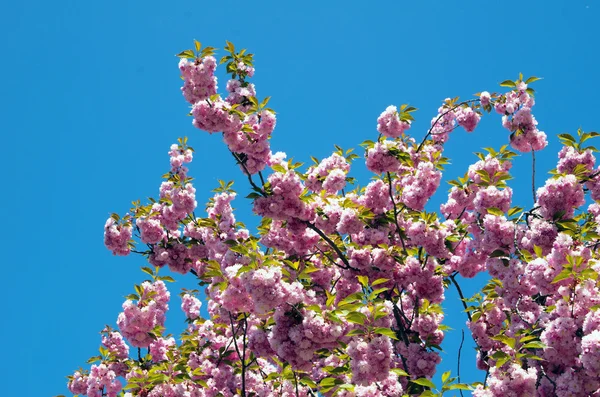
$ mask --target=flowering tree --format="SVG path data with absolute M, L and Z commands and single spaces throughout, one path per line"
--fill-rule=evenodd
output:
M 562 134 L 558 165 L 543 187 L 533 191 L 534 208 L 511 206 L 512 190 L 507 184 L 515 152 L 539 152 L 548 144 L 532 113 L 535 77 L 503 81 L 506 93 L 480 93 L 470 100 L 445 99 L 422 141 L 407 136 L 416 108 L 389 106 L 377 120 L 378 139 L 364 142 L 366 166 L 376 176 L 362 189 L 348 173 L 358 154 L 340 149 L 301 172 L 301 164 L 288 161 L 284 153 L 271 151 L 269 140 L 276 123 L 275 111 L 267 107 L 269 99 L 259 100 L 250 79 L 254 74 L 253 55 L 228 43 L 222 61 L 231 77 L 226 86 L 227 98 L 217 94 L 215 48 L 196 46 L 179 54 L 183 96 L 192 106 L 193 126 L 209 133 L 220 133 L 247 182 L 254 213 L 262 217 L 256 236 L 236 220 L 231 203 L 236 196 L 231 183 L 221 183 L 201 218 L 186 165 L 192 161 L 193 150 L 183 138 L 169 148 L 170 166 L 157 198 L 142 204 L 138 201 L 126 216 L 112 215 L 105 224 L 105 244 L 115 255 L 142 254 L 151 266 L 141 268 L 147 277 L 126 300 L 117 320 L 118 329 L 104 328 L 100 355 L 90 359 L 91 370 L 79 370 L 68 379 L 71 392 L 91 397 L 226 396 L 435 396 L 469 389 L 476 396 L 600 396 L 600 293 L 598 284 L 599 204 L 584 206 L 587 192 L 593 201 L 600 200 L 600 171 L 594 169 L 594 148 L 583 145 L 597 133 Z M 443 147 L 456 127 L 472 133 L 484 113 L 500 113 L 503 126 L 510 132 L 509 144 L 478 156 L 463 178 L 453 181 L 447 202 L 440 206 L 440 214 L 424 211 L 425 204 L 439 187 L 444 165 Z M 432 383 L 444 334 L 442 303 L 446 287 L 458 289 L 478 351 L 477 367 L 486 371 L 485 383 L 465 384 L 445 372 L 439 385 Z M 180 305 L 188 320 L 179 340 L 164 337 L 164 322 L 171 296 L 164 283 L 174 279 L 163 272 L 165 267 L 175 274 L 192 274 L 206 291 L 209 319 L 201 318 L 198 291 L 182 291 Z M 491 279 L 474 298 L 463 297 L 458 277 L 470 278 L 487 271 Z

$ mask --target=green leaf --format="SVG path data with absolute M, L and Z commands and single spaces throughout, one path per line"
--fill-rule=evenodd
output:
M 387 288 L 380 288 L 373 291 L 369 296 L 369 300 L 373 300 L 375 298 L 380 294 L 384 292 L 389 290 L 389 288 L 385 287 Z
M 542 79 L 534 76 L 530 77 L 524 82 L 527 84 L 529 84 L 539 80 L 540 80 Z
M 501 351 L 497 351 L 490 357 L 495 360 L 496 360 L 496 367 L 499 367 L 506 363 L 510 358 L 511 357 L 507 354 Z
M 366 288 L 367 286 L 368 288 L 368 277 L 362 275 L 357 277 L 358 280 L 361 285 Z
M 175 279 L 173 277 L 169 276 L 159 276 L 158 279 L 159 280 L 170 282 L 175 282 Z
M 507 356 L 498 360 L 497 361 L 495 366 L 498 368 L 505 364 L 510 358 L 511 357 Z
M 180 52 L 182 53 L 177 54 L 177 57 L 191 59 L 195 59 L 196 57 L 193 50 L 189 49 L 191 50 L 187 50 Z
M 514 81 L 508 80 L 506 80 L 502 82 L 501 81 L 500 86 L 512 88 L 516 87 L 516 85 Z
M 96 356 L 89 358 L 87 361 L 88 364 L 94 363 L 94 362 L 102 360 L 102 357 L 100 356 Z
M 286 173 L 288 171 L 280 164 L 275 164 L 271 167 L 274 171 L 282 173 Z
M 448 386 L 448 390 L 454 390 L 458 389 L 461 390 L 465 390 L 469 391 L 472 390 L 470 386 L 466 384 L 460 383 L 456 383 L 458 384 L 453 384 Z
M 532 341 L 534 342 L 530 342 L 524 345 L 523 344 L 523 348 L 540 349 L 546 348 L 547 346 L 543 343 L 540 341 Z
M 572 143 L 576 143 L 576 139 L 571 135 L 567 133 L 562 133 L 564 134 L 560 134 L 557 136 L 561 139 L 572 142 Z
M 398 339 L 394 331 L 389 328 L 382 327 L 378 327 L 373 330 L 373 332 L 376 334 L 384 335 L 389 337 L 392 339 L 398 340 Z
M 409 376 L 407 371 L 404 370 L 399 368 L 393 368 L 389 370 L 399 376 Z
M 330 292 L 326 290 L 327 299 L 326 302 L 326 306 L 331 306 L 335 300 L 335 294 L 328 293 Z
M 200 42 L 196 40 L 194 40 L 194 44 L 197 52 L 198 52 L 201 50 L 201 46 L 202 47 Z
M 349 322 L 361 325 L 364 325 L 367 319 L 366 315 L 363 314 L 359 312 L 353 312 L 346 315 L 346 320 Z
M 360 329 L 354 329 L 352 330 L 345 335 L 347 336 L 358 336 L 365 335 L 365 331 Z
M 313 380 L 306 376 L 305 376 L 300 379 L 300 383 L 308 386 L 313 389 L 317 388 L 317 385 Z
M 406 377 L 410 376 L 409 375 L 407 372 L 399 368 L 394 368 L 389 371 L 399 376 Z
M 553 284 L 569 278 L 572 276 L 572 271 L 568 269 L 564 269 L 555 277 L 551 283 Z
M 426 387 L 428 387 L 432 389 L 435 389 L 435 384 L 430 380 L 426 378 L 421 378 L 414 380 L 410 380 L 410 382 Z
M 337 384 L 342 384 L 343 382 L 339 379 L 331 377 L 327 377 L 329 378 L 325 378 L 320 381 L 319 384 L 322 387 L 331 387 L 336 385 Z
M 386 282 L 390 280 L 385 278 L 381 278 L 379 279 L 378 279 L 373 282 L 372 282 L 371 286 L 375 286 Z
M 497 249 L 490 254 L 490 258 L 503 257 L 507 256 L 506 252 L 500 249 Z
M 487 212 L 490 214 L 498 216 L 503 216 L 504 214 L 504 212 L 499 209 L 494 207 L 491 207 L 487 209 Z
M 145 273 L 151 275 L 149 276 L 154 276 L 154 272 L 151 268 L 147 267 L 142 267 L 141 270 Z
M 451 373 L 451 371 L 447 371 L 442 374 L 442 378 L 441 378 L 443 383 L 447 383 L 446 382 L 448 379 Z

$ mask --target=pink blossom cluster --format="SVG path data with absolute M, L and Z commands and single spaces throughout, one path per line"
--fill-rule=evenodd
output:
M 185 314 L 187 318 L 193 320 L 199 317 L 200 313 L 200 310 L 202 302 L 194 296 L 187 293 L 183 295 L 181 309 Z
M 394 153 L 407 151 L 405 146 L 402 142 L 390 140 L 385 140 L 376 143 L 373 147 L 368 149 L 366 155 L 366 167 L 372 172 L 379 174 L 389 172 L 398 172 L 401 166 L 400 162 Z
M 270 312 L 277 307 L 281 306 L 285 303 L 292 305 L 300 303 L 303 299 L 303 286 L 298 281 L 291 284 L 282 279 L 281 267 L 270 266 L 246 273 L 242 275 L 241 279 L 247 292 L 250 296 L 254 307 L 252 311 L 258 315 L 263 315 Z
M 241 129 L 242 125 L 242 122 L 237 114 L 230 112 L 231 108 L 230 105 L 219 97 L 211 101 L 209 100 L 199 101 L 193 105 L 191 114 L 194 118 L 193 123 L 194 126 L 209 133 L 224 132 L 235 132 Z
M 473 107 L 465 105 L 461 106 L 453 105 L 449 98 L 447 98 L 443 106 L 438 109 L 438 115 L 431 120 L 430 133 L 434 142 L 439 143 L 443 143 L 447 141 L 451 132 L 458 126 L 463 127 L 469 133 L 474 131 L 478 124 L 481 117 L 478 111 L 473 108 Z
M 318 243 L 320 236 L 315 232 L 307 228 L 304 222 L 297 220 L 290 220 L 286 221 L 278 220 L 273 220 L 269 229 L 261 238 L 261 243 L 270 248 L 274 248 L 293 255 L 305 255 Z
M 90 397 L 101 397 L 105 396 L 110 397 L 116 397 L 123 387 L 115 372 L 111 370 L 104 364 L 99 365 L 92 365 L 91 369 L 89 374 L 85 375 L 77 371 L 69 383 L 69 389 L 72 393 Z
M 571 174 L 553 179 L 547 180 L 545 185 L 537 190 L 538 204 L 540 207 L 540 213 L 547 219 L 552 220 L 556 218 L 572 218 L 575 209 L 585 203 L 583 187 L 578 181 L 576 177 Z
M 600 208 L 595 202 L 579 215 L 588 188 L 594 201 L 600 198 L 600 184 L 594 176 L 595 159 L 591 151 L 573 144 L 560 150 L 556 175 L 537 190 L 534 209 L 511 208 L 514 191 L 507 185 L 513 152 L 488 150 L 453 186 L 441 210 L 446 219 L 423 209 L 439 187 L 444 164 L 443 145 L 458 125 L 470 132 L 477 127 L 483 111 L 501 113 L 513 147 L 521 151 L 542 150 L 547 142 L 531 112 L 534 102 L 521 76 L 514 90 L 502 95 L 482 92 L 479 98 L 458 103 L 458 99 L 445 100 L 421 144 L 405 135 L 413 120 L 404 108 L 388 107 L 377 119 L 378 142 L 367 142 L 366 165 L 376 176 L 365 187 L 346 192 L 350 162 L 339 151 L 302 173 L 280 153 L 271 153 L 269 140 L 277 121 L 272 111 L 257 104 L 255 86 L 245 80 L 255 72 L 243 50 L 237 54 L 228 42 L 228 69 L 237 71 L 227 85 L 227 99 L 216 96 L 215 60 L 211 57 L 181 63 L 184 97 L 191 103 L 195 126 L 211 133 L 220 132 L 253 189 L 253 211 L 262 217 L 257 237 L 237 221 L 231 204 L 236 195 L 224 182 L 207 206 L 206 217 L 196 217 L 196 191 L 187 175 L 193 152 L 184 141 L 170 148 L 170 170 L 160 188 L 159 199 L 145 206 L 136 204 L 131 216 L 109 218 L 105 227 L 105 244 L 117 255 L 129 254 L 135 237 L 149 249 L 142 253 L 152 265 L 183 274 L 192 272 L 206 289 L 208 320 L 200 316 L 201 301 L 190 291 L 183 292 L 181 307 L 188 320 L 181 340 L 163 334 L 170 295 L 162 280 L 170 280 L 145 268 L 155 281 L 142 283 L 124 304 L 117 321 L 120 333 L 105 328 L 99 365 L 75 373 L 68 382 L 71 392 L 89 396 L 116 395 L 121 389 L 120 376 L 127 380 L 126 396 L 207 397 L 245 395 L 268 396 L 398 396 L 416 393 L 415 379 L 432 379 L 442 358 L 434 349 L 443 342 L 445 286 L 458 285 L 459 276 L 472 277 L 485 270 L 491 276 L 482 294 L 468 301 L 468 325 L 478 349 L 478 368 L 490 371 L 486 385 L 474 386 L 474 396 L 600 396 L 600 292 L 597 254 Z M 129 346 L 149 349 L 145 359 L 129 359 Z M 269 165 L 274 170 L 264 182 L 258 173 Z
M 336 153 L 324 159 L 316 166 L 310 167 L 307 173 L 306 187 L 312 191 L 317 193 L 324 189 L 329 194 L 334 194 L 343 189 L 346 183 L 346 176 L 349 171 L 350 166 L 344 157 Z
M 409 208 L 417 210 L 423 210 L 425 205 L 429 199 L 435 192 L 439 186 L 441 179 L 441 173 L 432 162 L 422 161 L 415 167 L 414 174 L 410 174 L 403 177 L 399 182 L 402 190 L 401 201 Z
M 457 122 L 460 126 L 464 128 L 466 132 L 473 132 L 477 126 L 480 120 L 480 116 L 473 108 L 469 107 L 459 107 L 455 112 Z
M 269 335 L 270 346 L 277 355 L 296 368 L 304 370 L 310 370 L 316 350 L 335 347 L 339 339 L 344 333 L 345 329 L 344 325 L 329 321 L 311 311 L 304 309 L 299 310 L 292 306 L 288 311 L 281 306 L 275 312 L 274 318 L 275 323 Z
M 496 112 L 503 115 L 502 123 L 505 128 L 512 132 L 511 137 L 511 146 L 516 149 L 522 152 L 537 151 L 541 150 L 547 146 L 547 138 L 545 133 L 537 129 L 537 121 L 530 111 L 535 103 L 532 96 L 527 93 L 527 85 L 521 82 L 518 86 L 516 90 L 511 91 L 501 97 L 495 104 L 495 108 Z
M 400 120 L 398 110 L 396 106 L 388 106 L 384 112 L 382 112 L 377 121 L 377 130 L 383 135 L 390 138 L 397 138 L 403 135 L 405 131 L 410 128 L 410 122 Z
M 163 326 L 170 296 L 170 294 L 163 281 L 156 281 L 153 283 L 145 282 L 141 284 L 142 294 L 136 304 L 128 299 L 123 304 L 123 312 L 119 314 L 117 321 L 121 333 L 130 343 L 133 347 L 148 347 L 152 341 L 152 337 L 148 334 L 157 326 Z
M 217 79 L 214 74 L 217 65 L 216 58 L 209 56 L 202 59 L 196 59 L 193 61 L 183 58 L 179 61 L 179 68 L 184 80 L 184 84 L 181 90 L 186 100 L 193 105 L 217 93 Z
M 305 188 L 298 174 L 292 171 L 284 172 L 275 172 L 269 176 L 268 181 L 270 184 L 272 194 L 266 197 L 260 197 L 255 200 L 253 211 L 259 215 L 268 218 L 286 220 L 292 218 L 297 218 L 303 220 L 311 219 L 313 211 L 305 202 L 301 200 L 300 195 Z
M 389 195 L 388 187 L 384 181 L 377 179 L 377 180 L 370 182 L 366 187 L 363 195 L 359 197 L 358 202 L 362 205 L 371 209 L 374 213 L 379 214 L 386 212 L 392 208 L 392 202 Z
M 353 383 L 367 386 L 375 382 L 387 380 L 391 363 L 392 345 L 389 338 L 384 336 L 378 336 L 369 341 L 358 339 L 353 340 L 348 346 L 347 352 L 351 359 L 352 379 Z
M 576 166 L 582 166 L 584 170 L 586 170 L 588 174 L 592 172 L 595 164 L 595 157 L 590 149 L 579 151 L 575 148 L 571 146 L 565 146 L 558 152 L 559 160 L 557 166 L 557 171 L 560 173 L 570 174 L 575 173 Z
M 253 108 L 251 98 L 255 98 L 256 92 L 254 84 L 248 82 L 240 75 L 238 79 L 229 79 L 226 88 L 229 94 L 224 101 L 221 97 L 215 97 L 216 89 L 209 95 L 202 97 L 196 95 L 190 97 L 192 106 L 193 125 L 200 129 L 210 133 L 223 132 L 224 140 L 230 151 L 237 154 L 239 163 L 245 173 L 253 174 L 262 171 L 269 162 L 271 154 L 269 140 L 276 123 L 276 116 L 269 110 L 261 110 L 255 109 L 255 113 L 250 113 Z M 254 75 L 254 68 L 241 62 L 237 66 L 239 72 L 250 78 Z M 200 65 L 202 70 L 209 70 L 208 65 L 213 66 L 214 57 L 206 57 L 201 61 L 195 61 Z M 190 90 L 189 86 L 193 83 L 184 76 L 184 94 Z M 202 84 L 207 79 L 196 78 L 194 87 Z M 180 62 L 185 66 L 190 63 L 184 60 Z
M 269 162 L 271 158 L 271 154 L 269 140 L 276 124 L 276 116 L 271 111 L 265 110 L 258 114 L 253 114 L 246 117 L 244 124 L 247 130 L 239 129 L 235 129 L 224 131 L 224 140 L 230 151 L 243 155 L 242 162 L 245 169 L 242 166 L 242 171 L 252 174 L 262 171 Z
M 255 85 L 251 83 L 234 79 L 230 79 L 227 83 L 226 89 L 228 93 L 226 100 L 229 103 L 233 105 L 237 104 L 241 105 L 240 110 L 245 112 L 249 109 L 251 104 L 248 98 L 256 96 L 256 92 Z M 249 77 L 252 77 L 253 71 L 251 76 L 250 74 Z
M 514 364 L 509 367 L 506 372 L 495 367 L 491 369 L 488 384 L 488 389 L 484 390 L 482 386 L 478 386 L 473 392 L 473 396 L 478 397 L 493 397 L 497 396 L 518 397 L 536 397 L 536 392 L 537 372 L 533 367 L 526 370 L 522 368 L 518 365 Z
M 150 353 L 154 362 L 164 361 L 168 359 L 167 354 L 168 351 L 176 346 L 175 338 L 171 337 L 169 338 L 158 338 L 151 343 L 148 347 Z
M 132 227 L 128 222 L 118 223 L 112 216 L 105 222 L 104 233 L 104 245 L 115 255 L 128 255 L 130 252 L 129 242 L 132 237 Z
M 109 351 L 112 356 L 120 360 L 124 360 L 128 358 L 129 352 L 129 348 L 123 339 L 122 335 L 118 332 L 108 332 L 102 339 L 102 343 Z

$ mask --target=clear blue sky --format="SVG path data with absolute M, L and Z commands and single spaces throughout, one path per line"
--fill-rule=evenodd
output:
M 156 194 L 161 176 L 168 168 L 167 148 L 180 136 L 187 135 L 197 152 L 192 168 L 200 203 L 205 203 L 218 179 L 236 179 L 236 188 L 244 195 L 249 191 L 218 136 L 210 136 L 193 128 L 179 89 L 181 83 L 174 54 L 191 46 L 193 38 L 222 49 L 225 39 L 256 54 L 256 83 L 259 97 L 272 96 L 271 106 L 278 111 L 278 124 L 272 139 L 273 150 L 282 150 L 301 161 L 328 155 L 335 144 L 358 148 L 359 142 L 376 137 L 376 117 L 390 104 L 409 103 L 419 108 L 411 133 L 421 138 L 442 99 L 452 96 L 467 97 L 480 90 L 498 90 L 498 81 L 515 78 L 520 72 L 545 78 L 533 86 L 538 92 L 535 114 L 551 145 L 538 156 L 538 186 L 546 170 L 555 167 L 558 133 L 600 129 L 598 58 L 600 4 L 595 0 L 502 2 L 390 1 L 365 2 L 339 1 L 267 2 L 213 1 L 36 1 L 3 3 L 0 14 L 2 95 L 1 99 L 4 187 L 1 197 L 6 224 L 3 229 L 5 310 L 0 331 L 5 347 L 0 373 L 13 381 L 3 383 L 3 396 L 39 396 L 66 393 L 65 377 L 96 353 L 103 324 L 114 325 L 124 297 L 142 277 L 140 257 L 113 257 L 102 245 L 103 225 L 110 211 L 125 213 L 131 201 Z M 508 138 L 497 115 L 490 115 L 471 136 L 457 129 L 446 149 L 453 161 L 445 179 L 461 176 L 481 146 L 501 146 Z M 456 369 L 455 354 L 465 316 L 458 308 L 454 291 L 447 294 L 447 323 L 456 330 L 446 338 L 443 369 Z M 530 205 L 530 157 L 517 160 L 514 183 L 516 204 Z M 472 350 L 465 346 L 462 371 L 468 380 L 482 379 L 480 373 L 472 371 Z M 178 335 L 183 325 L 180 314 L 170 316 L 167 330 Z M 191 282 L 171 284 L 173 312 L 179 312 L 178 290 Z M 238 218 L 253 225 L 246 203 L 237 200 Z M 445 200 L 445 185 L 432 202 L 436 205 Z M 468 293 L 473 293 L 477 283 L 463 283 Z M 365 179 L 364 167 L 357 166 L 355 176 Z

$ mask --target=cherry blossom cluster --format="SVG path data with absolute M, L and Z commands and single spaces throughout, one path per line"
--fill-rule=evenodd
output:
M 271 155 L 269 140 L 277 122 L 274 112 L 266 106 L 268 98 L 259 104 L 256 98 L 256 88 L 246 79 L 254 76 L 251 54 L 236 53 L 233 45 L 228 48 L 230 55 L 224 58 L 229 61 L 227 68 L 233 78 L 228 81 L 226 87 L 228 94 L 224 100 L 217 92 L 215 72 L 216 60 L 212 55 L 205 56 L 201 53 L 197 56 L 190 50 L 181 54 L 180 68 L 184 82 L 182 89 L 183 95 L 192 105 L 193 126 L 210 133 L 221 132 L 229 150 L 234 154 L 243 171 L 248 174 L 255 174 L 263 170 L 268 163 Z M 212 54 L 212 51 L 203 54 Z
M 358 156 L 336 146 L 336 152 L 302 171 L 301 164 L 286 160 L 284 152 L 273 153 L 268 142 L 276 123 L 275 113 L 256 98 L 256 87 L 247 80 L 255 74 L 251 55 L 227 42 L 227 54 L 221 61 L 230 75 L 223 98 L 217 93 L 214 51 L 195 42 L 195 49 L 182 52 L 179 67 L 184 80 L 183 95 L 192 106 L 193 125 L 209 133 L 221 133 L 248 183 L 253 212 L 262 218 L 254 234 L 236 219 L 232 203 L 236 196 L 231 183 L 220 182 L 203 215 L 197 213 L 196 191 L 188 174 L 194 151 L 184 138 L 169 148 L 170 168 L 160 187 L 158 197 L 143 205 L 138 201 L 126 216 L 111 215 L 105 226 L 105 246 L 116 255 L 141 254 L 151 266 L 141 268 L 148 277 L 129 295 L 117 320 L 119 332 L 106 327 L 99 355 L 89 371 L 79 370 L 68 379 L 71 392 L 87 396 L 251 396 L 318 396 L 372 397 L 429 396 L 456 389 L 471 390 L 474 396 L 600 396 L 600 260 L 596 251 L 600 243 L 600 204 L 594 203 L 583 209 L 588 191 L 592 201 L 600 200 L 600 170 L 595 168 L 594 149 L 583 144 L 597 133 L 561 134 L 563 144 L 553 176 L 538 186 L 532 185 L 532 207 L 513 207 L 513 190 L 508 186 L 514 153 L 508 147 L 524 152 L 543 150 L 548 143 L 532 114 L 534 78 L 503 81 L 504 93 L 480 92 L 472 100 L 445 99 L 420 142 L 408 136 L 416 109 L 407 105 L 387 107 L 377 119 L 378 139 L 364 142 L 366 168 L 375 175 L 364 187 L 355 186 L 349 166 Z M 450 161 L 443 156 L 445 143 L 457 127 L 474 132 L 484 114 L 494 110 L 502 115 L 502 125 L 509 130 L 508 144 L 498 150 L 486 149 L 451 188 L 438 213 L 426 210 L 428 201 L 440 187 L 444 166 Z M 477 368 L 487 371 L 483 383 L 468 385 L 445 373 L 439 388 L 432 381 L 442 357 L 439 350 L 445 334 L 443 303 L 446 288 L 457 288 L 478 353 Z M 175 274 L 192 274 L 204 290 L 208 318 L 202 318 L 199 290 L 181 292 L 181 309 L 187 318 L 184 332 L 175 339 L 163 329 L 170 295 L 165 283 L 175 279 L 162 273 L 168 269 Z M 485 271 L 490 279 L 475 297 L 463 297 L 459 277 L 473 277 Z
M 157 326 L 161 327 L 164 325 L 170 294 L 163 281 L 159 280 L 153 283 L 147 282 L 142 283 L 140 287 L 140 294 L 137 304 L 128 299 L 123 304 L 123 311 L 118 315 L 117 324 L 121 333 L 134 347 L 148 347 L 152 341 L 152 337 L 150 334 Z

